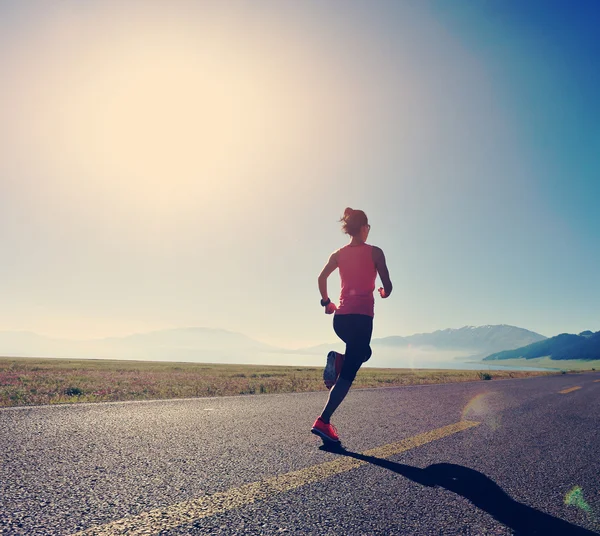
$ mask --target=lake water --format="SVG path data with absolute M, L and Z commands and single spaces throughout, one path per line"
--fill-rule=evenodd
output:
M 501 370 L 524 371 L 538 371 L 561 370 L 557 368 L 556 369 L 535 367 L 521 366 L 504 366 L 496 364 L 492 362 L 457 362 L 455 363 L 445 363 L 431 364 L 431 366 L 427 366 L 424 364 L 419 368 L 435 368 L 440 369 L 463 370 Z
M 496 370 L 535 371 L 558 370 L 545 368 L 522 366 L 508 366 L 500 364 L 502 362 L 484 362 L 465 359 L 472 356 L 457 356 L 455 352 L 436 352 L 418 349 L 408 352 L 392 352 L 382 351 L 378 349 L 364 366 L 378 368 L 397 368 L 466 370 Z M 252 357 L 248 356 L 248 362 L 255 364 L 297 366 L 324 367 L 325 362 L 325 355 L 306 354 L 290 354 L 262 353 Z M 239 355 L 237 362 L 242 363 Z

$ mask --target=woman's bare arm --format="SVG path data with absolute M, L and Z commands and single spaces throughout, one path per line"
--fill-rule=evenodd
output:
M 337 252 L 334 252 L 330 257 L 327 263 L 322 270 L 318 278 L 318 284 L 319 290 L 321 294 L 322 299 L 325 300 L 328 298 L 327 287 L 327 279 L 332 272 L 338 267 L 337 258 Z
M 393 288 L 386 262 L 385 256 L 383 252 L 380 247 L 373 246 L 373 258 L 378 273 L 382 281 L 384 294 L 381 294 L 382 298 L 387 298 L 391 293 Z

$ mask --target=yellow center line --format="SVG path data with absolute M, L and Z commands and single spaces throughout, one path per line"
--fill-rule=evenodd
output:
M 582 388 L 579 386 L 576 386 L 572 387 L 559 391 L 560 394 L 566 394 L 577 390 Z
M 79 536 L 148 535 L 171 529 L 258 501 L 270 498 L 274 495 L 295 489 L 362 466 L 369 462 L 349 457 L 341 457 L 334 460 L 256 482 L 169 506 L 144 512 L 138 515 L 124 518 L 104 525 L 91 527 L 73 536 Z M 480 422 L 470 421 L 462 421 L 414 436 L 395 443 L 386 445 L 363 452 L 364 456 L 384 458 L 407 451 L 473 427 L 478 426 Z

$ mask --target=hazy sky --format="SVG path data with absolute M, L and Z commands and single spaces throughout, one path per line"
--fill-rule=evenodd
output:
M 348 1 L 80 1 L 32 2 L 0 2 L 0 330 L 30 330 L 53 336 L 98 337 L 171 327 L 202 326 L 236 330 L 263 341 L 293 347 L 336 339 L 319 303 L 317 276 L 331 252 L 347 242 L 337 222 L 346 205 L 365 210 L 372 226 L 369 242 L 384 248 L 395 290 L 388 301 L 377 299 L 374 336 L 403 335 L 465 325 L 510 323 L 548 335 L 600 328 L 600 206 L 600 40 L 600 5 L 596 2 Z M 332 298 L 340 293 L 337 272 L 329 279 Z

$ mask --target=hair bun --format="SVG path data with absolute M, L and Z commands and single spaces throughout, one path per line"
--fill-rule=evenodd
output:
M 343 232 L 352 236 L 357 236 L 360 232 L 362 227 L 368 224 L 368 220 L 364 211 L 347 207 L 344 211 L 343 217 L 339 220 L 342 224 L 342 228 Z

